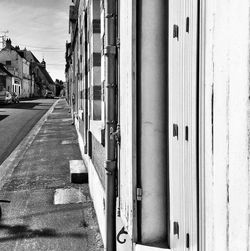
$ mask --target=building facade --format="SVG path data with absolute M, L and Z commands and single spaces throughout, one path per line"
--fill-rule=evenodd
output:
M 8 39 L 6 41 L 6 47 L 1 50 L 0 53 L 0 62 L 6 66 L 9 72 L 10 71 L 15 77 L 16 75 L 16 80 L 14 81 L 13 90 L 10 91 L 14 91 L 16 89 L 15 87 L 17 84 L 18 88 L 17 93 L 23 98 L 27 98 L 31 96 L 32 95 L 31 91 L 32 91 L 31 85 L 32 87 L 32 79 L 30 73 L 30 64 L 19 52 L 19 48 L 16 47 L 16 48 L 12 46 L 11 41 L 12 40 Z M 20 92 L 19 90 L 19 86 L 21 86 Z
M 77 129 L 83 158 L 88 169 L 90 190 L 106 250 L 134 250 L 141 251 L 166 250 L 219 251 L 248 250 L 250 245 L 249 230 L 249 140 L 248 132 L 249 82 L 249 1 L 243 0 L 239 6 L 238 1 L 182 1 L 146 0 L 142 1 L 96 0 L 74 0 L 70 7 L 69 24 L 71 40 L 66 47 L 66 79 L 68 83 L 68 92 L 74 122 Z
M 20 80 L 11 73 L 7 70 L 6 66 L 0 63 L 0 91 L 13 91 L 18 93 L 19 95 L 21 88 L 21 87 L 18 80 Z
M 44 97 L 46 90 L 49 90 L 54 92 L 55 94 L 55 83 L 47 71 L 46 67 L 46 63 L 44 59 L 43 59 L 41 63 L 34 55 L 33 53 L 25 48 L 24 50 L 19 50 L 19 54 L 23 57 L 30 63 L 30 67 L 29 71 L 32 78 L 32 82 L 31 86 L 32 92 L 32 96 L 39 97 Z
M 21 98 L 40 97 L 44 97 L 47 89 L 55 93 L 55 84 L 51 77 L 46 69 L 46 63 L 44 60 L 41 62 L 36 58 L 32 52 L 26 49 L 21 50 L 18 46 L 13 47 L 10 39 L 7 39 L 5 48 L 0 51 L 0 62 L 5 65 L 5 66 L 12 75 L 15 76 L 15 80 L 13 82 L 13 87 L 9 90 L 16 92 Z
M 33 62 L 32 64 L 32 68 L 31 70 L 34 77 L 34 96 L 39 97 L 44 97 L 46 90 L 49 90 L 53 92 L 54 93 L 56 93 L 56 89 L 55 82 L 54 82 L 49 74 L 46 69 L 46 64 L 44 60 L 40 63 L 41 62 Z

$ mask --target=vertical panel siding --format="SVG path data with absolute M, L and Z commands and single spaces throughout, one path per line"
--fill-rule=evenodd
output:
M 181 58 L 183 38 L 183 22 L 182 17 L 183 13 L 183 9 L 181 10 L 181 1 L 169 1 L 169 156 L 170 178 L 170 211 L 171 215 L 170 219 L 171 223 L 171 248 L 184 247 L 184 224 L 183 215 L 184 203 L 182 183 L 183 185 L 181 178 L 183 177 L 182 173 L 182 153 L 179 141 L 183 141 L 182 134 L 183 136 L 182 116 L 182 87 L 181 89 L 183 65 Z M 173 236 L 173 226 L 174 222 L 178 222 L 181 231 L 179 237 L 177 235 Z M 174 136 L 174 124 L 178 126 L 178 136 Z M 178 31 L 173 31 L 175 26 L 178 27 Z M 179 31 L 178 34 L 173 33 Z
M 205 141 L 204 152 L 205 163 L 203 168 L 205 169 L 204 194 L 203 200 L 205 200 L 204 205 L 205 203 L 205 218 L 203 224 L 205 224 L 205 232 L 203 242 L 205 242 L 205 250 L 215 250 L 214 243 L 214 209 L 214 185 L 213 181 L 214 177 L 214 152 L 213 121 L 214 103 L 213 99 L 214 93 L 214 51 L 214 9 L 214 1 L 210 1 L 205 3 L 205 11 L 202 21 L 205 27 L 204 36 L 205 37 L 204 48 L 204 87 L 205 97 L 204 106 L 205 114 L 204 129 L 205 133 L 204 140 Z
M 135 87 L 134 70 L 132 63 L 134 53 L 133 48 L 133 44 L 132 7 L 132 0 L 126 1 L 121 0 L 120 13 L 121 26 L 120 27 L 120 42 L 121 46 L 120 51 L 120 111 L 121 136 L 120 159 L 120 182 L 121 216 L 126 227 L 128 227 L 128 231 L 131 237 L 133 232 L 133 210 L 134 212 L 133 203 L 133 168 L 135 168 L 134 163 L 134 147 L 133 143 L 134 139 L 134 134 L 133 130 L 135 129 L 134 125 L 135 121 L 133 117 L 135 107 L 134 90 Z
M 183 180 L 187 185 L 184 190 L 185 206 L 185 240 L 187 232 L 190 237 L 190 250 L 197 251 L 197 173 L 197 121 L 198 117 L 197 110 L 197 103 L 198 99 L 197 94 L 197 69 L 198 46 L 197 41 L 198 35 L 197 31 L 198 27 L 198 0 L 190 0 L 185 2 L 185 9 L 183 33 L 184 35 L 184 77 L 183 81 L 184 99 L 183 133 L 184 137 L 184 178 Z

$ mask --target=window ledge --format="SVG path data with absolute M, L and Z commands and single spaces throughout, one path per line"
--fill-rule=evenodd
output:
M 90 130 L 93 135 L 98 141 L 99 142 L 104 146 L 104 128 L 103 121 L 99 120 L 98 121 L 96 120 L 90 120 Z

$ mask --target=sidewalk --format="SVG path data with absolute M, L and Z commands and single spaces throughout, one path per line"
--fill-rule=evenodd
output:
M 0 250 L 17 251 L 26 250 L 45 251 L 61 251 L 84 250 L 88 251 L 103 250 L 103 246 L 92 202 L 89 193 L 88 184 L 78 185 L 70 183 L 69 160 L 77 160 L 81 159 L 75 127 L 71 125 L 71 118 L 68 105 L 64 99 L 60 99 L 55 102 L 54 106 L 32 131 L 9 158 L 2 164 L 0 172 L 0 177 L 5 178 L 1 180 L 1 188 L 0 199 L 6 199 L 11 201 L 11 204 L 1 203 L 3 214 L 0 226 Z

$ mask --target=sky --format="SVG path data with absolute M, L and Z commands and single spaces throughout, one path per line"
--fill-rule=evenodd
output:
M 64 71 L 65 67 L 65 48 L 66 40 L 70 40 L 68 32 L 69 6 L 72 1 L 70 0 L 0 0 L 0 36 L 4 35 L 3 31 L 10 31 L 5 35 L 12 40 L 12 46 L 18 46 L 22 49 L 26 47 L 27 49 L 32 51 L 39 61 L 41 62 L 43 58 L 46 62 L 47 69 L 53 80 L 58 79 L 65 81 Z

